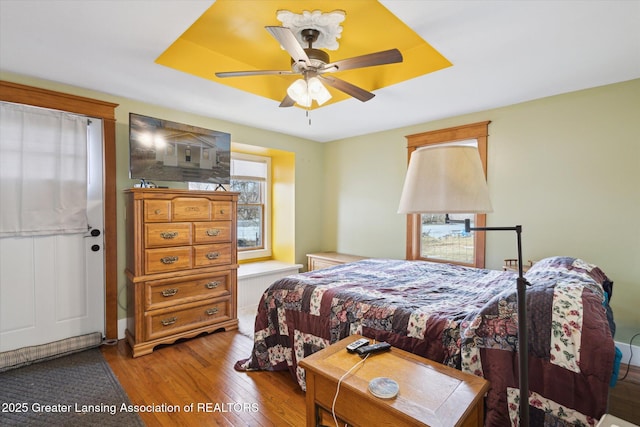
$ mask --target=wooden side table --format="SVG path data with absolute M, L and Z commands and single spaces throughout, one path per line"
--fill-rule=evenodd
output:
M 321 252 L 317 253 L 313 253 L 307 254 L 308 262 L 308 271 L 311 271 L 331 267 L 337 265 L 358 261 L 367 258 L 364 257 L 333 252 Z
M 484 426 L 484 396 L 490 385 L 485 379 L 456 370 L 393 347 L 389 352 L 373 354 L 342 380 L 335 406 L 336 417 L 344 423 L 354 426 L 391 425 L 398 427 L 411 426 Z M 314 427 L 332 420 L 331 410 L 339 379 L 356 364 L 362 360 L 357 354 L 348 353 L 344 347 L 362 336 L 352 335 L 300 361 L 299 365 L 306 370 L 306 411 L 307 427 Z M 399 385 L 398 395 L 390 399 L 376 398 L 368 389 L 369 380 L 382 376 L 395 380 Z
M 513 271 L 518 272 L 518 260 L 516 259 L 505 259 L 504 262 L 503 267 L 503 271 Z M 527 264 L 523 262 L 523 273 L 527 271 L 533 266 L 534 262 L 530 260 L 529 259 L 528 264 Z

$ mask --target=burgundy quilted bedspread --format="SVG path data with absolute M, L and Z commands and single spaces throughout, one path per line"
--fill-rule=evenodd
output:
M 492 383 L 486 399 L 486 426 L 517 425 L 519 399 L 517 355 L 518 339 L 516 277 L 514 273 L 427 262 L 380 259 L 370 259 L 321 270 L 289 276 L 272 284 L 261 298 L 255 322 L 254 347 L 250 357 L 235 364 L 238 370 L 288 370 L 305 390 L 305 372 L 296 364 L 299 360 L 351 334 L 360 334 L 487 379 Z M 537 426 L 594 425 L 606 411 L 608 390 L 614 362 L 613 319 L 608 305 L 612 284 L 599 268 L 576 258 L 554 257 L 537 262 L 525 275 L 531 286 L 526 290 L 529 322 L 529 385 L 530 425 Z

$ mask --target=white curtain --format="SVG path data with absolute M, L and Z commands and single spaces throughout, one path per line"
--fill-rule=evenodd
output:
M 79 233 L 87 231 L 87 118 L 63 112 L 4 102 L 0 102 L 0 237 Z

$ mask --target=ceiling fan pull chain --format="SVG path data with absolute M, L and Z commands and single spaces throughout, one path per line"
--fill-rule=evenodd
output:
M 309 110 L 307 108 L 306 113 L 306 115 L 308 119 L 308 125 L 311 126 L 311 119 L 309 114 Z

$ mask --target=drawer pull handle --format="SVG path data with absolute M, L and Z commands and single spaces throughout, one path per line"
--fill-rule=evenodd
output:
M 217 288 L 220 284 L 220 282 L 218 281 L 212 281 L 214 282 L 210 282 L 205 285 L 207 289 L 213 289 Z
M 225 214 L 225 210 L 224 209 L 220 209 L 220 214 L 224 214 L 223 215 Z
M 218 313 L 219 309 L 216 307 L 208 309 L 207 309 L 205 313 L 208 315 L 214 315 Z
M 158 215 L 162 213 L 163 212 L 159 209 L 157 209 L 153 212 L 157 215 Z
M 172 231 L 174 232 L 161 232 L 160 235 L 163 239 L 173 239 L 178 236 L 179 233 L 176 231 Z
M 161 320 L 161 324 L 164 326 L 168 326 L 173 324 L 176 323 L 177 319 L 177 317 L 173 317 L 169 318 Z
M 206 233 L 208 237 L 209 236 L 217 236 L 219 235 L 221 230 L 219 229 L 213 228 L 215 229 L 207 229 Z
M 164 264 L 172 264 L 178 261 L 179 257 L 177 256 L 167 256 L 160 259 L 160 261 Z
M 212 260 L 217 259 L 220 255 L 220 253 L 218 252 L 210 252 L 206 254 L 206 258 L 210 260 Z
M 171 289 L 166 289 L 162 290 L 161 294 L 165 297 L 168 297 L 173 296 L 177 294 L 178 290 L 177 288 L 169 288 Z

